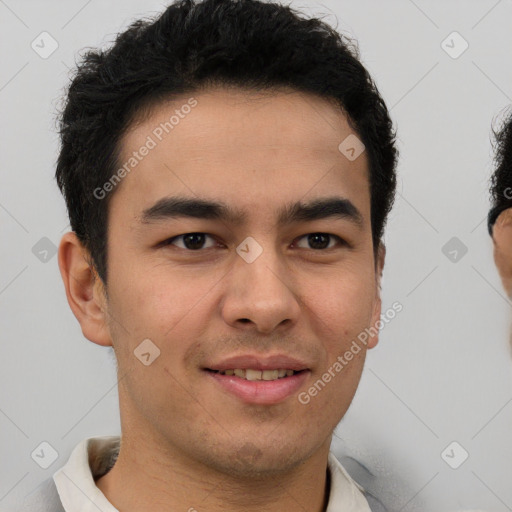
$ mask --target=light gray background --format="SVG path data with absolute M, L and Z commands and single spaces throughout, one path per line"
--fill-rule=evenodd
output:
M 512 4 L 510 0 L 411 1 L 294 1 L 291 5 L 308 13 L 326 13 L 325 20 L 358 39 L 363 61 L 376 80 L 398 129 L 401 154 L 397 202 L 389 221 L 386 239 L 388 251 L 383 283 L 383 312 L 397 300 L 405 309 L 382 331 L 380 345 L 369 353 L 363 377 L 351 409 L 337 430 L 335 452 L 354 456 L 374 472 L 382 501 L 396 511 L 512 510 L 512 361 L 508 348 L 510 309 L 493 264 L 491 243 L 486 228 L 488 178 L 491 171 L 490 129 L 493 118 L 512 102 Z M 30 1 L 0 0 L 0 43 L 2 63 L 0 78 L 1 148 L 0 224 L 2 229 L 0 285 L 1 340 L 0 377 L 0 509 L 7 510 L 65 463 L 73 447 L 84 437 L 119 433 L 116 375 L 108 350 L 87 342 L 67 304 L 55 256 L 42 263 L 31 250 L 45 236 L 56 246 L 68 226 L 65 206 L 53 178 L 58 145 L 54 122 L 55 110 L 77 53 L 85 47 L 106 44 L 133 19 L 162 11 L 161 1 Z M 29 455 L 44 440 L 58 450 L 59 458 L 45 471 Z M 454 440 L 468 451 L 469 457 L 456 471 L 447 465 L 440 454 Z M 48 59 L 42 59 L 30 46 L 43 30 L 58 41 L 59 47 Z M 470 44 L 467 51 L 453 60 L 440 45 L 455 30 Z M 453 263 L 441 250 L 455 236 L 469 251 Z

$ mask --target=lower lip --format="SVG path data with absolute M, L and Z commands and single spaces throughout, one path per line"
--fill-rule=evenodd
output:
M 224 389 L 238 397 L 245 403 L 269 405 L 276 404 L 281 402 L 297 393 L 299 389 L 303 386 L 310 372 L 305 370 L 290 376 L 270 381 L 256 380 L 258 381 L 251 381 L 235 376 L 229 376 L 206 370 L 207 373 Z

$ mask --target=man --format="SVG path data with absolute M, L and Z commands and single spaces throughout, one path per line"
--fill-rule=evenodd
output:
M 73 231 L 64 235 L 59 248 L 59 264 L 68 300 L 87 340 L 114 349 L 118 370 L 122 437 L 87 438 L 74 449 L 69 461 L 32 499 L 58 510 L 231 512 L 236 511 L 370 511 L 367 497 L 329 451 L 333 431 L 348 409 L 358 385 L 367 349 L 376 346 L 381 313 L 380 280 L 386 254 L 382 240 L 386 218 L 395 196 L 396 143 L 387 108 L 350 42 L 319 20 L 304 19 L 288 7 L 252 0 L 183 0 L 172 5 L 155 21 L 136 21 L 107 51 L 91 51 L 85 56 L 70 87 L 61 122 L 62 145 L 55 176 L 66 199 Z
M 505 290 L 508 296 L 512 298 L 512 177 L 512 113 L 505 121 L 502 126 L 495 134 L 495 159 L 496 169 L 491 180 L 492 207 L 488 216 L 488 228 L 493 240 L 494 250 L 494 258 Z

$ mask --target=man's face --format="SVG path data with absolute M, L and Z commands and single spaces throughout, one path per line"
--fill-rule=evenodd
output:
M 198 102 L 160 142 L 154 132 L 190 99 L 161 105 L 123 137 L 121 165 L 152 138 L 156 144 L 120 183 L 110 203 L 108 247 L 108 328 L 119 364 L 121 425 L 177 454 L 229 474 L 244 475 L 290 469 L 329 444 L 332 431 L 348 409 L 360 379 L 366 348 L 358 353 L 306 403 L 298 401 L 347 350 L 360 333 L 380 319 L 380 303 L 377 280 L 383 257 L 375 268 L 371 232 L 368 163 L 365 153 L 351 162 L 337 146 L 353 132 L 341 112 L 323 99 L 298 93 L 277 93 L 263 97 L 238 90 L 216 89 L 193 96 Z M 171 215 L 176 208 L 152 208 L 159 200 L 175 198 L 221 203 L 243 218 L 215 217 L 209 208 L 193 208 L 194 215 Z M 293 214 L 293 204 L 336 199 L 332 209 L 312 210 L 312 216 Z M 133 352 L 147 338 L 160 350 L 160 356 L 147 366 Z M 298 370 L 294 375 L 275 380 L 253 381 L 261 370 Z M 260 376 L 273 379 L 282 374 L 270 371 Z M 234 369 L 251 371 L 230 375 Z

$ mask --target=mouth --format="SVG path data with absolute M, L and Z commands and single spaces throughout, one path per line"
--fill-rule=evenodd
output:
M 267 370 L 263 371 L 251 369 L 205 370 L 206 376 L 210 377 L 215 387 L 225 395 L 233 397 L 244 404 L 259 405 L 274 405 L 282 403 L 294 396 L 305 386 L 311 372 L 305 369 L 300 371 L 290 370 L 284 370 L 284 376 L 278 376 L 283 374 L 283 370 Z M 235 375 L 236 370 L 239 375 Z
M 230 377 L 237 377 L 249 381 L 273 381 L 287 378 L 306 371 L 307 370 L 277 369 L 272 369 L 262 370 L 246 368 L 248 369 L 237 368 L 235 369 L 215 370 L 206 368 L 207 371 Z
M 239 403 L 255 405 L 274 405 L 282 403 L 298 393 L 307 383 L 311 370 L 305 362 L 284 354 L 265 355 L 253 354 L 246 354 L 226 358 L 216 363 L 212 363 L 202 368 L 204 372 L 211 379 L 212 385 L 225 396 L 234 397 Z

